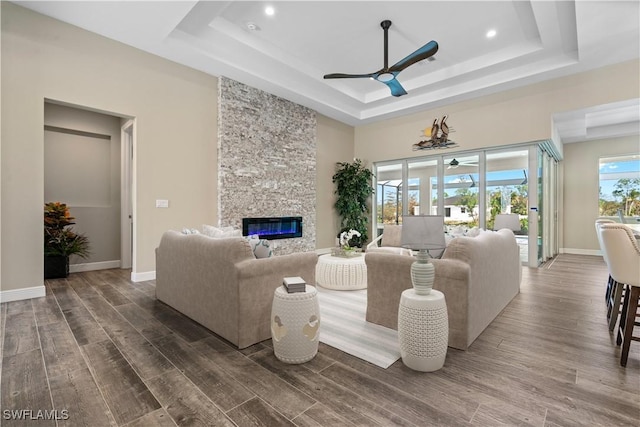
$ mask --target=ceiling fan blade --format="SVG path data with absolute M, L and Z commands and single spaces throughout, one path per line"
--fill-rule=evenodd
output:
M 323 79 L 330 79 L 349 78 L 372 78 L 374 75 L 374 73 L 366 74 L 353 74 L 335 73 L 331 73 L 333 74 L 328 74 L 324 75 Z
M 398 97 L 404 95 L 408 94 L 407 93 L 400 83 L 394 78 L 388 81 L 380 81 L 383 83 L 387 85 L 390 89 L 393 96 Z
M 389 72 L 399 72 L 403 70 L 413 64 L 420 61 L 428 58 L 434 55 L 438 50 L 438 43 L 432 40 L 419 49 L 412 53 L 395 64 L 389 68 Z

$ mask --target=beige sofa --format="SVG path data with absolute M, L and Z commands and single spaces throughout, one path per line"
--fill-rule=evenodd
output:
M 308 284 L 315 284 L 315 269 L 318 255 L 314 252 L 299 253 L 260 259 L 255 258 L 248 242 L 241 237 L 215 239 L 199 234 L 186 235 L 175 231 L 167 231 L 163 235 L 159 246 L 156 250 L 156 294 L 157 298 L 234 344 L 241 349 L 270 338 L 270 316 L 274 290 L 281 285 L 284 276 L 302 276 Z
M 476 237 L 457 237 L 450 242 L 441 259 L 431 260 L 435 267 L 434 288 L 443 292 L 447 303 L 449 323 L 449 347 L 465 350 L 507 305 L 519 292 L 521 276 L 521 266 L 518 246 L 512 231 L 504 229 L 496 232 L 484 231 Z M 397 329 L 398 307 L 402 291 L 411 288 L 410 267 L 415 258 L 408 256 L 378 253 L 365 254 L 368 284 L 366 321 Z

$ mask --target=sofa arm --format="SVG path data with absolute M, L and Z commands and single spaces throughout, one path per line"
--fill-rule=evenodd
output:
M 469 312 L 469 301 L 470 265 L 461 261 L 450 259 L 445 260 L 439 259 L 430 260 L 434 264 L 435 270 L 435 276 L 433 289 L 441 291 L 445 296 L 447 307 L 449 326 L 449 339 L 448 346 L 462 350 L 466 350 L 468 346 L 470 313 Z
M 367 268 L 367 300 L 366 321 L 397 330 L 398 307 L 402 291 L 412 288 L 410 273 L 410 268 L 415 258 L 403 255 L 378 252 L 367 252 L 364 257 Z
M 238 280 L 238 347 L 243 348 L 254 343 L 270 338 L 271 310 L 273 295 L 276 288 L 282 285 L 283 277 L 300 276 L 310 285 L 315 286 L 315 272 L 318 256 L 315 252 L 305 252 L 260 259 L 245 260 L 234 264 Z
M 258 259 L 244 260 L 235 264 L 238 274 L 239 281 L 265 277 L 271 275 L 276 275 L 281 276 L 278 284 L 282 284 L 282 278 L 290 276 L 301 276 L 309 284 L 315 286 L 315 268 L 318 258 L 317 252 L 304 252 L 302 253 L 297 253 Z M 304 275 L 300 272 L 306 272 Z
M 393 254 L 367 253 L 365 260 L 367 267 L 367 277 L 368 283 L 366 320 L 383 326 L 397 330 L 398 309 L 402 291 L 412 288 L 410 269 L 416 258 Z M 435 266 L 434 288 L 444 293 L 447 305 L 449 324 L 449 347 L 466 350 L 467 344 L 469 264 L 456 260 L 442 260 L 434 259 L 429 261 Z

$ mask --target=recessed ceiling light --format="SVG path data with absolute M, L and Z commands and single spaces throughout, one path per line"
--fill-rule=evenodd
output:
M 269 6 L 265 7 L 265 14 L 269 16 L 273 16 L 275 14 L 275 10 L 272 6 Z
M 260 31 L 261 29 L 256 23 L 252 22 L 247 22 L 246 24 L 246 28 L 251 31 Z
M 496 30 L 492 29 L 488 31 L 487 30 L 486 36 L 487 38 L 491 38 L 495 37 L 497 33 Z

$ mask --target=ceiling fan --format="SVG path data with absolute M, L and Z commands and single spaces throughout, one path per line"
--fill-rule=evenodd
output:
M 324 75 L 324 79 L 355 78 L 371 78 L 387 85 L 390 89 L 392 95 L 397 97 L 408 94 L 396 78 L 400 72 L 415 63 L 431 57 L 438 51 L 438 43 L 432 40 L 419 49 L 407 56 L 390 67 L 388 65 L 388 30 L 392 23 L 390 20 L 384 20 L 380 24 L 384 31 L 384 67 L 378 71 L 367 74 L 352 74 L 336 73 Z
M 477 162 L 464 162 L 466 161 L 461 162 L 454 158 L 449 162 L 447 169 L 454 169 L 458 167 L 459 166 L 478 166 Z

